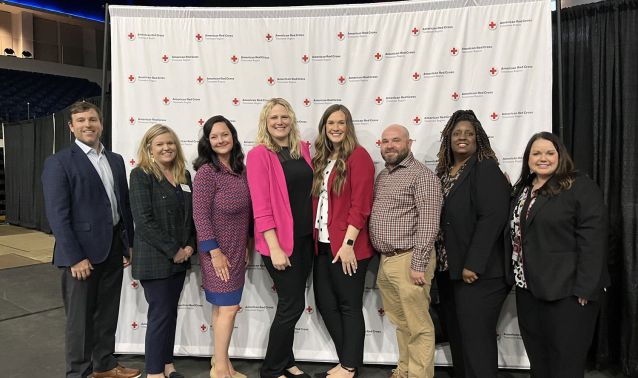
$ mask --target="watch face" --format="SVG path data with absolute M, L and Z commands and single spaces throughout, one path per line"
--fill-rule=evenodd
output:
M 352 246 L 353 246 L 354 242 L 352 239 L 348 239 L 346 242 L 347 245 Z

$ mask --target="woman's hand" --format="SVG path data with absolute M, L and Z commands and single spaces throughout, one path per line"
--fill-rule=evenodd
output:
M 226 283 L 229 279 L 229 267 L 232 266 L 228 261 L 227 257 L 225 256 L 219 248 L 215 249 L 210 252 L 211 258 L 211 263 L 215 272 L 216 276 Z
M 353 246 L 343 244 L 338 251 L 333 260 L 332 263 L 336 263 L 340 258 L 342 266 L 343 273 L 351 276 L 356 273 L 357 267 L 357 262 Z
M 588 302 L 588 300 L 584 298 L 580 297 L 578 297 L 578 302 L 581 306 L 585 306 Z
M 275 269 L 280 270 L 284 270 L 291 265 L 289 258 L 281 248 L 274 248 L 270 250 L 270 255 L 272 263 Z
M 474 272 L 468 269 L 464 268 L 462 272 L 462 277 L 464 282 L 468 284 L 472 284 L 474 282 L 479 279 L 478 275 Z

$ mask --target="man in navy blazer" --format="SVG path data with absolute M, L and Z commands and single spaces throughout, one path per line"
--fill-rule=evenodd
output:
M 121 156 L 105 150 L 99 139 L 103 129 L 100 109 L 94 105 L 86 102 L 77 102 L 70 107 L 71 119 L 69 126 L 76 139 L 72 146 L 62 150 L 46 159 L 42 176 L 45 205 L 48 220 L 56 240 L 52 264 L 62 269 L 62 291 L 67 319 L 66 326 L 66 377 L 73 377 L 116 378 L 133 378 L 141 375 L 139 370 L 121 367 L 113 355 L 123 272 L 123 268 L 129 264 L 129 249 L 133 244 L 133 227 L 124 162 Z

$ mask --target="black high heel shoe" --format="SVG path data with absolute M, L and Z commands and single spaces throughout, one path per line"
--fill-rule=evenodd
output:
M 301 373 L 303 374 L 296 375 L 292 373 L 287 370 L 284 370 L 283 375 L 288 378 L 312 378 L 310 375 L 304 372 Z
M 342 366 L 343 369 L 351 373 L 355 373 L 353 374 L 353 378 L 358 378 L 359 374 L 358 373 L 358 369 L 356 368 L 349 368 Z

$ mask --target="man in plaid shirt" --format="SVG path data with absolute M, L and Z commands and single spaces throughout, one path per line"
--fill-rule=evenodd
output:
M 434 354 L 435 340 L 434 327 L 429 314 L 430 297 L 429 293 L 436 263 L 434 244 L 439 228 L 439 219 L 443 198 L 439 180 L 433 172 L 415 159 L 411 151 L 411 142 L 407 128 L 399 125 L 390 125 L 383 131 L 381 141 L 381 154 L 386 163 L 386 168 L 379 173 L 375 185 L 374 202 L 370 218 L 369 227 L 372 244 L 381 255 L 377 280 L 386 313 L 396 327 L 399 358 L 397 368 L 393 370 L 392 378 L 434 378 Z

